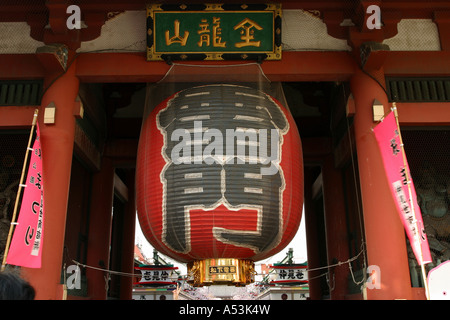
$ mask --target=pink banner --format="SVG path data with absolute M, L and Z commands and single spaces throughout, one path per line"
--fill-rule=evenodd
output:
M 401 146 L 400 133 L 395 116 L 393 111 L 381 121 L 374 129 L 375 136 L 381 152 L 386 173 L 392 194 L 395 200 L 396 206 L 405 229 L 412 248 L 419 265 L 425 264 L 431 262 L 431 256 L 427 238 L 424 228 L 421 212 L 417 202 L 417 198 L 415 188 L 410 174 L 409 167 Z M 412 207 L 410 200 L 412 198 Z
M 41 268 L 41 259 L 43 239 L 44 223 L 44 192 L 42 174 L 42 156 L 41 152 L 39 127 L 36 123 L 36 137 L 31 152 L 29 167 L 25 183 L 21 207 L 6 262 L 9 264 L 32 268 Z

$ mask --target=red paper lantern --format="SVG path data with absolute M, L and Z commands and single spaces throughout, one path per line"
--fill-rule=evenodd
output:
M 227 258 L 256 261 L 269 257 L 280 251 L 292 240 L 300 224 L 303 198 L 303 174 L 301 141 L 293 118 L 282 105 L 273 98 L 253 88 L 230 85 L 208 85 L 184 90 L 170 97 L 155 108 L 144 122 L 139 143 L 136 184 L 138 216 L 142 230 L 149 242 L 160 252 L 180 262 L 188 262 Z M 214 261 L 207 266 L 215 266 Z

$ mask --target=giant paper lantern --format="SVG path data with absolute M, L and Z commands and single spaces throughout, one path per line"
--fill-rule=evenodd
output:
M 183 90 L 170 97 L 156 107 L 144 121 L 139 142 L 136 177 L 137 209 L 141 228 L 147 239 L 158 251 L 178 261 L 187 263 L 194 285 L 224 283 L 240 285 L 251 282 L 254 262 L 272 256 L 281 250 L 292 240 L 300 224 L 303 196 L 303 174 L 301 142 L 294 120 L 286 108 L 269 95 L 249 87 L 230 85 L 206 85 Z

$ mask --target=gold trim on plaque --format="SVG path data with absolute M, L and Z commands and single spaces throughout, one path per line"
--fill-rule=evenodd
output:
M 220 3 L 205 4 L 205 9 L 198 11 L 188 11 L 188 6 L 184 5 L 178 6 L 179 10 L 164 10 L 161 4 L 151 4 L 147 5 L 147 18 L 151 18 L 152 22 L 147 28 L 148 37 L 152 39 L 147 41 L 147 61 L 154 61 L 163 60 L 163 56 L 179 57 L 183 60 L 187 60 L 192 56 L 204 54 L 204 60 L 224 60 L 223 57 L 225 54 L 240 58 L 245 60 L 251 56 L 257 55 L 264 56 L 266 60 L 281 60 L 282 56 L 281 38 L 281 22 L 276 22 L 277 18 L 282 18 L 282 8 L 280 3 L 272 3 L 266 4 L 266 9 L 248 10 L 249 13 L 268 12 L 273 12 L 273 18 L 272 49 L 259 51 L 255 50 L 230 50 L 218 51 L 205 49 L 204 51 L 200 50 L 188 50 L 184 51 L 180 50 L 172 51 L 157 51 L 156 46 L 156 37 L 163 37 L 155 33 L 156 27 L 156 13 L 200 13 L 198 12 L 212 13 L 216 12 L 221 13 L 237 13 L 242 14 L 247 12 L 247 5 L 242 5 L 240 10 L 225 10 Z

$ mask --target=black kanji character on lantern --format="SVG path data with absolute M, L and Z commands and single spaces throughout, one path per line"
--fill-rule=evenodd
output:
M 215 233 L 219 239 L 235 244 L 252 248 L 257 252 L 269 249 L 272 243 L 278 235 L 280 220 L 279 214 L 280 210 L 280 188 L 282 184 L 280 174 L 276 174 L 272 176 L 260 174 L 261 164 L 250 165 L 246 164 L 224 164 L 225 174 L 225 187 L 226 185 L 225 198 L 232 207 L 237 207 L 244 204 L 249 206 L 258 208 L 260 218 L 260 225 L 256 231 L 244 231 L 237 233 L 233 230 L 215 228 Z
M 280 204 L 284 180 L 282 173 L 278 170 L 281 135 L 287 133 L 288 125 L 285 115 L 271 98 L 257 90 L 251 88 L 228 85 L 211 85 L 187 89 L 177 94 L 157 116 L 157 126 L 165 135 L 163 151 L 167 163 L 161 175 L 164 185 L 163 208 L 163 240 L 169 247 L 178 252 L 189 252 L 190 246 L 188 236 L 190 232 L 189 211 L 193 208 L 211 209 L 221 204 L 234 208 L 250 208 L 258 211 L 258 226 L 251 231 L 233 230 L 218 228 L 212 230 L 216 238 L 224 242 L 253 249 L 256 253 L 268 249 L 275 245 L 280 236 L 281 213 Z
M 169 246 L 175 250 L 181 252 L 185 251 L 188 247 L 186 236 L 186 225 L 189 207 L 202 207 L 206 208 L 214 206 L 221 198 L 221 188 L 220 184 L 221 172 L 221 166 L 216 164 L 210 165 L 204 164 L 200 165 L 178 164 L 180 165 L 170 164 L 164 172 L 164 178 L 166 179 L 165 202 L 163 206 L 165 217 L 165 224 L 163 227 L 163 237 Z M 205 185 L 204 181 L 218 181 L 218 183 Z

